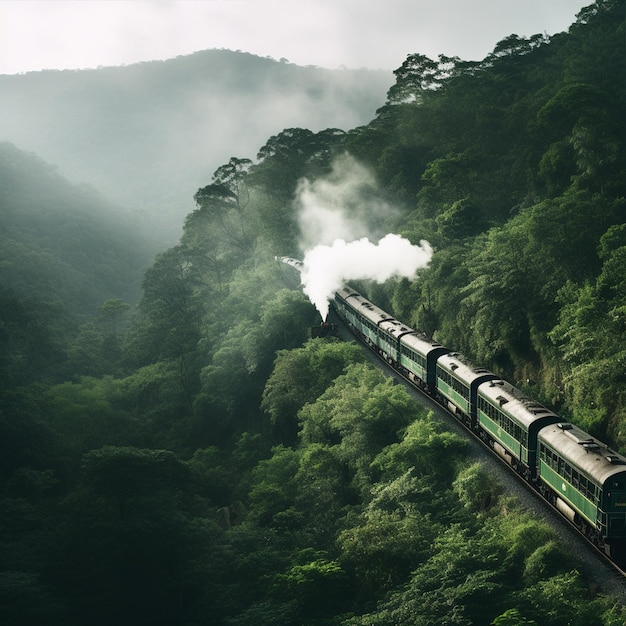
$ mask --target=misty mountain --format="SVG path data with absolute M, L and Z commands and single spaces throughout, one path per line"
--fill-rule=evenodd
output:
M 193 193 L 209 182 L 214 171 L 232 156 L 253 158 L 268 138 L 286 128 L 301 127 L 316 131 L 334 127 L 346 130 L 368 123 L 385 100 L 386 91 L 394 80 L 390 72 L 366 70 L 329 70 L 311 66 L 303 67 L 241 52 L 210 50 L 168 60 L 89 70 L 46 71 L 0 76 L 0 140 L 9 141 L 57 165 L 68 180 L 91 184 L 117 203 L 130 207 L 143 216 L 143 226 L 171 243 L 179 234 L 183 218 L 193 207 Z
M 142 274 L 153 258 L 157 248 L 142 235 L 136 218 L 106 200 L 92 189 L 74 185 L 63 178 L 54 167 L 32 154 L 25 153 L 8 142 L 0 142 L 0 286 L 10 289 L 20 299 L 58 305 L 71 312 L 94 313 L 105 300 L 118 298 L 134 304 L 138 299 Z

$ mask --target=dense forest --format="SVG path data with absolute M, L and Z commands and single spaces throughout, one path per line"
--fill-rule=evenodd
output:
M 397 625 L 623 625 L 626 607 L 585 574 L 576 556 L 546 523 L 529 514 L 469 452 L 468 445 L 365 359 L 358 344 L 308 336 L 319 315 L 302 293 L 292 269 L 275 261 L 275 255 L 301 256 L 315 233 L 301 233 L 303 192 L 327 186 L 343 190 L 344 213 L 363 222 L 371 234 L 394 230 L 415 243 L 427 239 L 435 250 L 431 263 L 417 278 L 355 285 L 382 308 L 507 378 L 587 430 L 626 453 L 626 152 L 626 18 L 623 0 L 599 0 L 582 10 L 566 34 L 506 37 L 480 63 L 411 53 L 397 70 L 386 101 L 368 124 L 350 129 L 287 128 L 268 138 L 254 160 L 233 156 L 201 188 L 189 190 L 196 208 L 186 216 L 180 241 L 149 262 L 152 244 L 130 238 L 132 220 L 117 211 L 117 229 L 93 215 L 105 201 L 65 182 L 51 167 L 5 143 L 0 154 L 0 212 L 10 229 L 2 233 L 0 273 L 0 620 L 7 624 L 151 624 L 367 626 Z

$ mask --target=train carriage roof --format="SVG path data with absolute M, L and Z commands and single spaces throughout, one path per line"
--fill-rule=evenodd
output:
M 394 318 L 390 318 L 380 323 L 380 328 L 397 339 L 406 335 L 409 333 L 415 333 L 416 331 Z
M 345 285 L 338 289 L 335 293 L 335 297 L 336 296 L 343 300 L 346 300 L 351 297 L 363 297 L 359 293 L 347 285 Z
M 303 262 L 298 259 L 284 256 L 279 257 L 275 257 L 275 259 L 280 261 L 294 268 L 300 272 L 302 272 L 304 268 Z
M 500 406 L 503 411 L 528 430 L 532 424 L 541 423 L 555 423 L 562 420 L 557 414 L 535 401 L 528 398 L 517 388 L 507 381 L 499 379 L 495 379 L 479 384 L 478 395 L 489 401 L 495 406 Z
M 488 380 L 498 378 L 495 374 L 484 368 L 476 366 L 463 355 L 456 352 L 450 352 L 439 357 L 437 360 L 438 365 L 455 377 L 465 382 L 469 385 L 476 383 L 480 380 Z
M 391 315 L 372 303 L 359 293 L 350 287 L 346 285 L 335 292 L 335 296 L 346 302 L 346 304 L 357 311 L 361 315 L 377 326 L 383 321 L 388 320 L 392 321 L 401 326 L 405 326 L 396 320 Z
M 558 423 L 543 428 L 539 433 L 539 441 L 545 443 L 573 466 L 584 472 L 599 485 L 604 485 L 610 479 L 619 474 L 623 475 L 622 479 L 626 479 L 626 458 L 613 451 L 607 446 L 573 424 L 567 423 Z
M 446 348 L 441 344 L 432 340 L 425 334 L 419 331 L 415 331 L 414 333 L 403 336 L 401 343 L 408 348 L 425 357 L 434 350 L 440 352 L 450 352 L 450 350 Z
M 449 350 L 438 343 L 433 341 L 420 331 L 415 330 L 392 316 L 372 303 L 359 293 L 347 285 L 345 285 L 335 292 L 335 296 L 344 301 L 349 305 L 390 335 L 398 339 L 402 339 L 402 342 L 424 356 L 436 349 L 440 352 Z
M 380 322 L 384 320 L 393 319 L 393 317 L 379 307 L 373 304 L 361 295 L 351 298 L 349 304 L 359 312 L 364 317 L 377 326 L 378 326 Z

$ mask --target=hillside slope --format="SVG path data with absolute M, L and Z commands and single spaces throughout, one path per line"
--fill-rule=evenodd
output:
M 137 220 L 90 189 L 72 185 L 51 166 L 32 154 L 25 153 L 7 141 L 0 144 L 0 270 L 0 287 L 11 289 L 18 297 L 33 301 L 55 303 L 74 313 L 93 313 L 106 299 L 119 298 L 132 303 L 138 299 L 142 272 L 157 250 L 139 231 Z

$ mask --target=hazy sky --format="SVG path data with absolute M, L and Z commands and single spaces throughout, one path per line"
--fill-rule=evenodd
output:
M 333 68 L 342 67 L 396 70 L 410 53 L 419 52 L 434 58 L 439 54 L 456 55 L 466 60 L 482 60 L 498 41 L 513 33 L 523 36 L 566 31 L 580 9 L 591 4 L 588 0 L 303 0 L 0 0 L 0 75 L 43 69 L 88 68 L 170 58 L 212 48 L 239 50 L 277 59 L 286 58 L 292 63 Z

